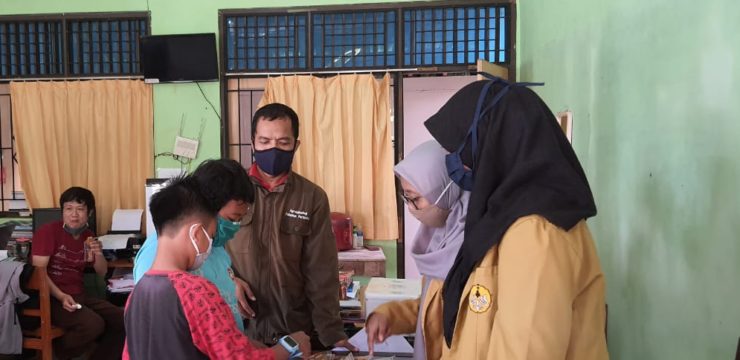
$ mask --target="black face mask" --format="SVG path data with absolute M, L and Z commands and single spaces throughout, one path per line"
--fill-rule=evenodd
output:
M 270 149 L 259 151 L 254 151 L 255 162 L 260 169 L 271 176 L 276 176 L 288 172 L 291 168 L 295 152 L 295 148 L 289 151 L 282 150 L 275 147 Z

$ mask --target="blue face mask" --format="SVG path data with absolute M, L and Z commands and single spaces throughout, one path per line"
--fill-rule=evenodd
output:
M 271 176 L 276 176 L 288 172 L 291 168 L 292 163 L 295 152 L 295 149 L 290 151 L 281 150 L 276 147 L 266 150 L 254 151 L 255 162 L 260 169 Z
M 217 246 L 224 246 L 226 242 L 233 238 L 235 234 L 239 231 L 240 227 L 240 223 L 230 221 L 218 215 L 217 220 L 217 234 L 212 245 Z

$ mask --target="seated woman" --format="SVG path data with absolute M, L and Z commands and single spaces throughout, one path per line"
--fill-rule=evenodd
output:
M 90 251 L 93 253 L 91 262 L 86 261 L 84 243 L 93 233 L 88 227 L 88 219 L 95 209 L 95 198 L 89 190 L 79 187 L 71 187 L 62 194 L 59 202 L 62 209 L 62 221 L 49 223 L 38 229 L 34 235 L 32 250 L 32 265 L 47 268 L 51 297 L 51 319 L 53 324 L 64 329 L 66 334 L 56 340 L 54 345 L 57 358 L 76 357 L 87 351 L 97 340 L 97 346 L 89 359 L 119 359 L 122 353 L 124 338 L 123 309 L 115 306 L 106 301 L 84 295 L 83 270 L 88 265 L 93 266 L 97 274 L 103 276 L 107 271 L 107 262 L 103 256 L 100 242 L 96 240 L 89 242 Z

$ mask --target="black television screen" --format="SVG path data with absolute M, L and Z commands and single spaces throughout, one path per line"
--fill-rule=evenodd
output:
M 218 70 L 215 35 L 211 33 L 201 34 L 159 35 L 141 37 L 140 46 L 140 60 L 143 74 L 146 79 L 156 79 L 160 82 L 205 81 L 218 80 Z

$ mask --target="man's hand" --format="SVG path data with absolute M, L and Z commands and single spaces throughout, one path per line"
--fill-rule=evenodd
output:
M 374 348 L 374 344 L 384 342 L 390 335 L 390 325 L 388 319 L 384 315 L 376 313 L 372 313 L 367 321 L 366 326 L 368 349 L 371 357 L 373 354 Z
M 334 347 L 342 347 L 352 352 L 354 352 L 358 351 L 357 347 L 356 347 L 350 343 L 348 339 L 344 339 L 339 341 L 334 344 Z
M 63 306 L 63 308 L 69 312 L 74 312 L 79 309 L 77 307 L 77 303 L 73 298 L 73 297 L 65 293 L 62 293 L 57 299 Z
M 256 315 L 255 311 L 249 306 L 247 298 L 252 301 L 257 300 L 248 284 L 243 280 L 237 277 L 234 277 L 233 280 L 235 282 L 236 290 L 236 297 L 239 305 L 238 308 L 242 316 L 248 319 L 254 318 Z

